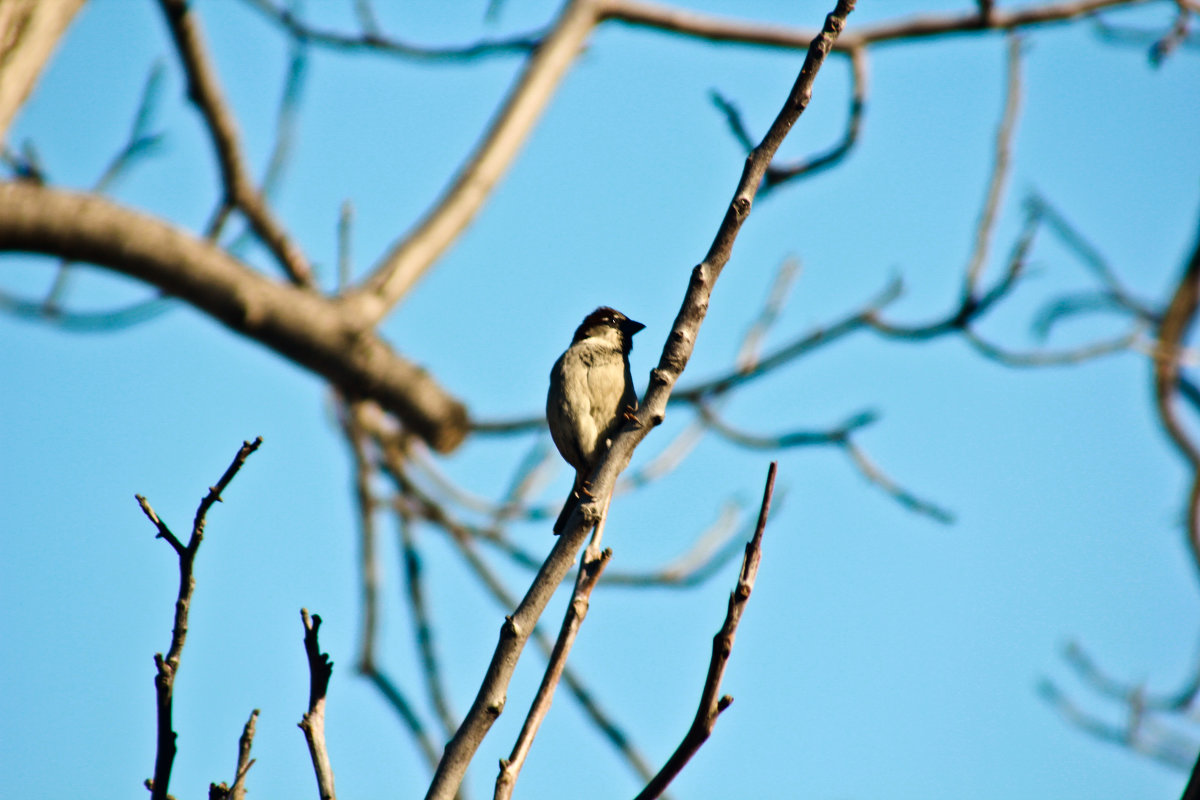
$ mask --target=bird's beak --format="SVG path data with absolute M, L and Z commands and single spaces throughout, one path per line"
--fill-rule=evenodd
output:
M 630 319 L 625 319 L 620 325 L 622 332 L 627 336 L 633 337 L 632 336 L 647 327 L 643 324 Z

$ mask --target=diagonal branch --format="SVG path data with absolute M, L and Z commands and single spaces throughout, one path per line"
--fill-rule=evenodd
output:
M 530 58 L 489 127 L 451 184 L 411 232 L 393 245 L 355 296 L 364 319 L 378 321 L 399 301 L 468 225 L 512 162 L 597 22 L 596 0 L 571 0 L 562 11 L 557 21 Z
M 661 770 L 637 796 L 636 800 L 652 800 L 660 795 L 710 736 L 718 716 L 733 702 L 729 695 L 718 697 L 725 668 L 731 653 L 737 628 L 754 585 L 761 557 L 761 544 L 769 511 L 777 469 L 777 462 L 770 462 L 764 494 L 754 535 L 747 544 L 738 582 L 728 601 L 727 615 L 721 628 L 714 637 L 710 662 L 698 709 L 692 724 L 683 740 Z
M 854 0 L 841 0 L 827 17 L 821 35 L 814 39 L 788 98 L 761 144 L 748 155 L 739 185 L 704 261 L 693 269 L 687 291 L 657 367 L 651 374 L 650 385 L 634 419 L 617 434 L 608 452 L 588 480 L 597 498 L 579 504 L 517 609 L 505 621 L 489 667 L 471 709 L 447 746 L 426 798 L 450 798 L 465 776 L 469 763 L 504 706 L 507 687 L 529 635 L 558 584 L 571 567 L 587 533 L 600 519 L 600 505 L 610 494 L 618 474 L 628 465 L 634 449 L 663 419 L 670 392 L 688 362 L 715 282 L 730 258 L 735 239 L 748 215 L 764 174 L 784 138 L 809 103 L 816 75 L 854 6 Z
M 4 141 L 10 124 L 32 90 L 41 72 L 74 16 L 83 5 L 84 0 L 9 0 L 0 6 L 0 42 L 2 42 L 3 56 L 0 60 L 0 145 Z
M 203 117 L 218 159 L 226 201 L 241 210 L 254 231 L 283 267 L 294 284 L 311 287 L 313 281 L 311 270 L 304 255 L 272 213 L 263 197 L 254 186 L 246 167 L 233 116 L 223 96 L 204 44 L 198 18 L 185 0 L 159 0 L 187 77 L 188 95 Z

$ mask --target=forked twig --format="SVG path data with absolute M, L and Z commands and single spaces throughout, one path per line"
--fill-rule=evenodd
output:
M 172 725 L 174 684 L 187 634 L 190 605 L 195 586 L 194 562 L 203 537 L 208 511 L 244 464 L 246 459 L 262 444 L 262 437 L 258 437 L 252 442 L 244 442 L 234 459 L 215 486 L 211 487 L 198 506 L 187 545 L 174 535 L 143 495 L 134 495 L 143 512 L 157 529 L 157 537 L 166 540 L 178 556 L 180 581 L 175 607 L 173 630 L 170 646 L 165 657 L 162 653 L 155 653 L 156 675 L 157 742 L 154 777 L 146 782 L 153 800 L 167 800 L 170 777 L 177 749 L 176 744 L 177 735 Z

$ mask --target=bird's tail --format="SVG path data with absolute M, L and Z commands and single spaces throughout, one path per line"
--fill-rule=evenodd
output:
M 580 490 L 583 476 L 577 475 L 574 485 L 571 492 L 568 496 L 559 515 L 554 524 L 552 532 L 556 535 L 560 535 L 563 531 L 571 515 L 579 504 L 580 500 Z

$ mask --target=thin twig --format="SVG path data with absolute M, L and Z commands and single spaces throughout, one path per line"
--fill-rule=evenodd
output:
M 1143 709 L 1154 711 L 1177 712 L 1188 709 L 1200 693 L 1200 660 L 1192 667 L 1191 672 L 1181 687 L 1173 691 L 1151 694 L 1142 686 L 1120 681 L 1106 674 L 1078 642 L 1072 641 L 1064 648 L 1064 658 L 1082 680 L 1102 696 L 1128 704 L 1136 696 Z
M 418 514 L 427 521 L 445 530 L 467 564 L 502 609 L 509 609 L 517 605 L 517 600 L 476 550 L 474 546 L 476 536 L 465 526 L 453 519 L 443 507 L 435 503 L 412 482 L 404 468 L 398 448 L 391 446 L 383 449 L 383 458 L 387 473 L 395 481 L 399 494 L 396 503 L 416 506 L 404 512 Z M 563 680 L 582 709 L 597 728 L 640 777 L 647 779 L 652 773 L 646 761 L 625 733 L 599 704 L 578 676 L 568 666 L 563 672 Z M 539 627 L 535 627 L 532 635 L 542 652 L 549 656 L 553 645 Z
M 870 45 L 897 44 L 920 39 L 958 35 L 968 35 L 997 30 L 1009 30 L 1060 23 L 1108 9 L 1141 5 L 1153 0 L 1066 0 L 1010 9 L 994 9 L 984 17 L 978 10 L 959 11 L 942 14 L 911 15 L 855 27 L 843 32 L 832 46 L 833 51 L 845 53 Z M 793 27 L 771 22 L 755 22 L 706 14 L 641 0 L 604 0 L 604 17 L 633 26 L 651 28 L 682 36 L 720 43 L 791 49 L 805 49 L 820 32 L 810 28 Z
M 725 668 L 731 653 L 737 628 L 755 583 L 761 556 L 761 544 L 768 516 L 777 469 L 777 462 L 772 462 L 769 468 L 762 502 L 754 535 L 746 546 L 738 581 L 729 599 L 726 618 L 721 628 L 714 637 L 710 662 L 698 709 L 692 724 L 683 740 L 661 770 L 637 796 L 637 800 L 652 800 L 660 795 L 710 736 L 718 717 L 733 701 L 728 695 L 718 697 Z
M 412 522 L 407 514 L 402 511 L 397 514 L 407 591 L 406 596 L 414 624 L 414 633 L 426 684 L 426 690 L 446 737 L 452 735 L 458 724 L 446 693 L 434 642 L 434 634 L 424 594 L 421 559 L 412 531 Z
M 318 638 L 321 619 L 319 615 L 310 616 L 307 609 L 301 609 L 302 622 L 305 630 L 304 643 L 310 674 L 310 691 L 308 708 L 299 725 L 305 736 L 315 773 L 321 800 L 335 800 L 334 776 L 326 747 L 324 732 L 324 715 L 328 685 L 332 675 L 333 663 L 327 654 L 321 652 Z
M 338 256 L 337 287 L 338 294 L 344 291 L 351 285 L 353 275 L 352 232 L 354 217 L 354 204 L 346 199 L 341 205 L 337 229 Z
M 763 180 L 762 195 L 794 180 L 818 174 L 836 165 L 847 157 L 857 143 L 862 129 L 868 86 L 867 56 L 865 46 L 849 51 L 851 74 L 850 99 L 846 125 L 842 138 L 826 151 L 810 157 L 789 163 L 774 162 L 768 169 Z M 747 151 L 753 147 L 753 142 L 747 134 L 736 107 L 714 92 L 714 101 L 724 113 L 735 135 Z
M 355 5 L 362 28 L 361 33 L 344 33 L 314 27 L 286 8 L 278 6 L 267 0 L 244 0 L 248 4 L 284 30 L 297 41 L 343 51 L 368 51 L 435 63 L 443 61 L 470 61 L 488 57 L 527 54 L 537 47 L 543 37 L 541 30 L 500 39 L 487 39 L 465 45 L 437 47 L 414 44 L 382 33 L 371 12 L 361 13 L 369 7 L 358 1 Z
M 233 116 L 223 96 L 204 44 L 197 16 L 185 0 L 159 0 L 186 74 L 189 97 L 201 114 L 217 155 L 227 204 L 235 205 L 245 216 L 254 231 L 279 262 L 294 284 L 310 287 L 314 282 L 311 270 L 301 250 L 275 218 L 261 193 L 254 187 L 247 171 Z
M 953 523 L 955 518 L 952 512 L 930 501 L 922 499 L 899 485 L 870 460 L 862 449 L 851 440 L 847 440 L 844 446 L 854 465 L 865 479 L 882 490 L 902 506 L 915 513 L 924 515 L 944 524 Z
M 255 761 L 250 755 L 256 727 L 256 721 L 260 712 L 259 709 L 254 709 L 243 729 L 242 734 L 239 738 L 238 758 L 233 785 L 228 785 L 223 782 L 219 784 L 210 784 L 209 800 L 244 800 L 245 794 L 245 777 Z
M 541 724 L 550 708 L 555 690 L 560 680 L 576 636 L 589 608 L 590 596 L 612 555 L 611 549 L 595 552 L 598 547 L 598 538 L 593 538 L 583 557 L 572 595 L 540 685 L 510 756 L 500 761 L 500 771 L 496 780 L 494 800 L 508 800 L 512 795 L 516 782 Z
M 1148 719 L 1144 709 L 1136 701 L 1126 707 L 1126 717 L 1123 724 L 1115 724 L 1091 714 L 1077 705 L 1050 680 L 1042 680 L 1038 686 L 1039 694 L 1062 718 L 1075 727 L 1096 738 L 1148 756 L 1177 770 L 1187 770 L 1193 763 L 1198 743 L 1167 729 L 1160 729 Z
M 211 487 L 198 506 L 188 543 L 184 545 L 161 519 L 144 496 L 135 494 L 137 502 L 148 519 L 155 525 L 157 532 L 156 538 L 164 538 L 178 556 L 180 582 L 175 607 L 171 642 L 165 658 L 162 653 L 155 653 L 156 675 L 157 742 L 154 777 L 146 782 L 153 800 L 167 800 L 170 777 L 177 749 L 176 744 L 177 735 L 172 725 L 174 683 L 179 667 L 188 629 L 188 615 L 195 586 L 194 562 L 203 537 L 208 511 L 244 464 L 246 459 L 262 444 L 262 437 L 258 437 L 252 442 L 244 442 L 232 462 L 215 486 Z
M 436 767 L 438 752 L 431 737 L 408 699 L 379 665 L 376 658 L 376 647 L 379 617 L 379 566 L 377 560 L 377 533 L 375 523 L 376 502 L 370 484 L 375 469 L 368 456 L 363 420 L 365 404 L 341 402 L 340 417 L 346 439 L 351 447 L 355 472 L 355 494 L 359 519 L 360 545 L 360 579 L 362 595 L 362 615 L 357 672 L 371 682 L 397 714 L 413 737 L 430 768 Z
M 1008 38 L 1006 83 L 1004 109 L 996 132 L 993 164 L 985 201 L 981 210 L 976 231 L 974 247 L 966 271 L 964 294 L 968 296 L 977 294 L 979 281 L 987 261 L 991 241 L 1010 169 L 1012 143 L 1020 107 L 1021 95 L 1021 39 L 1014 33 L 1010 32 Z
M 307 49 L 299 44 L 293 44 L 286 76 L 277 113 L 272 147 L 260 187 L 261 198 L 265 205 L 275 196 L 290 161 L 295 137 L 296 120 L 300 104 L 307 72 Z M 240 256 L 253 231 L 251 227 L 242 232 L 228 247 L 230 253 Z

